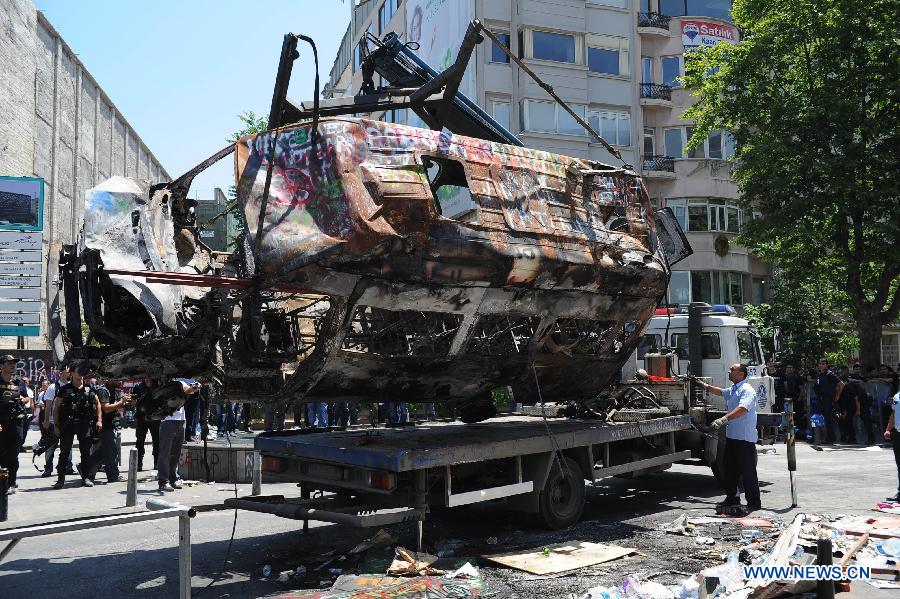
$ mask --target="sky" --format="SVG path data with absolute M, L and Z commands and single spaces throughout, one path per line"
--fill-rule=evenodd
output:
M 175 178 L 227 145 L 227 138 L 242 127 L 237 115 L 250 109 L 258 115 L 268 115 L 283 37 L 287 33 L 303 33 L 315 39 L 319 56 L 320 87 L 324 87 L 343 35 L 349 22 L 352 0 L 258 0 L 241 2 L 236 0 L 33 0 L 169 174 Z M 226 190 L 234 181 L 233 156 L 229 156 L 196 177 L 189 196 L 205 200 L 212 199 L 215 186 Z M 315 72 L 310 47 L 301 41 L 299 59 L 295 62 L 288 96 L 296 100 L 312 99 Z

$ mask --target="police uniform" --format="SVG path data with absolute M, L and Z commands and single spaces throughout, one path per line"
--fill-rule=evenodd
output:
M 8 484 L 11 489 L 16 483 L 16 477 L 19 464 L 19 453 L 22 442 L 20 434 L 22 426 L 22 419 L 18 416 L 23 413 L 21 406 L 21 394 L 19 386 L 11 381 L 5 381 L 0 374 L 0 425 L 2 429 L 0 433 L 0 466 L 8 470 Z M 13 355 L 0 356 L 3 362 L 13 360 Z
M 94 392 L 84 387 L 77 387 L 70 382 L 60 388 L 57 397 L 60 418 L 57 424 L 61 430 L 60 439 L 60 453 L 57 468 L 57 487 L 61 487 L 64 482 L 74 439 L 78 437 L 81 460 L 79 468 L 83 481 L 101 459 L 101 455 L 91 456 L 93 441 L 90 435 L 91 424 L 97 421 L 96 404 L 97 400 Z

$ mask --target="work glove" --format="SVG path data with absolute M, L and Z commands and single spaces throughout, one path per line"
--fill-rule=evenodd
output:
M 726 416 L 723 416 L 712 422 L 711 426 L 717 430 L 723 427 L 727 424 L 728 420 Z

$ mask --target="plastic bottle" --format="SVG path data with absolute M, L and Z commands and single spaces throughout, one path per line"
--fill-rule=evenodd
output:
M 879 545 L 878 546 L 879 551 L 891 557 L 897 558 L 900 557 L 900 538 L 895 537 L 887 540 Z

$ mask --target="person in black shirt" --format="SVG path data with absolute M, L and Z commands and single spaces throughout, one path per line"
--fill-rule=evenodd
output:
M 794 422 L 795 426 L 801 430 L 806 428 L 806 422 L 807 412 L 805 402 L 804 393 L 805 381 L 803 376 L 797 372 L 794 364 L 788 364 L 785 368 L 786 371 L 784 377 L 785 399 L 793 400 Z
M 141 404 L 142 400 L 150 391 L 154 386 L 154 381 L 151 379 L 145 379 L 144 381 L 135 386 L 132 390 L 132 400 L 135 406 L 136 428 L 136 446 L 138 453 L 138 471 L 143 471 L 143 460 L 145 452 L 145 446 L 146 436 L 149 431 L 152 444 L 152 454 L 154 467 L 158 460 L 160 420 L 154 420 L 149 418 L 144 408 Z
M 97 378 L 92 378 L 90 382 L 91 389 L 97 394 L 100 404 L 102 426 L 101 435 L 101 444 L 98 455 L 91 456 L 98 464 L 102 461 L 108 483 L 120 482 L 125 479 L 119 473 L 117 454 L 118 446 L 116 436 L 120 423 L 117 411 L 125 406 L 125 400 L 121 393 L 116 393 L 115 387 L 111 390 L 106 386 L 98 383 Z M 97 470 L 93 470 L 90 474 L 92 481 Z
M 818 371 L 816 376 L 815 391 L 819 401 L 819 407 L 825 420 L 827 437 L 827 443 L 841 442 L 840 432 L 836 415 L 837 405 L 845 386 L 843 382 L 830 370 L 828 360 L 822 357 L 818 363 Z
M 90 371 L 87 365 L 81 365 L 76 368 L 70 366 L 71 381 L 60 389 L 54 408 L 56 433 L 60 440 L 60 454 L 57 466 L 57 481 L 53 488 L 62 489 L 65 483 L 66 469 L 74 439 L 78 437 L 81 462 L 77 468 L 81 476 L 83 486 L 94 486 L 88 475 L 96 464 L 96 458 L 90 455 L 92 443 L 90 432 L 93 423 L 102 434 L 102 424 L 100 404 L 98 397 L 90 388 L 84 386 L 84 377 Z
M 13 379 L 15 370 L 16 358 L 9 354 L 0 356 L 0 467 L 7 468 L 8 482 L 8 494 L 15 493 L 17 486 L 16 479 L 19 463 L 19 454 L 22 441 L 21 433 L 25 410 L 22 401 L 22 394 L 19 386 Z

